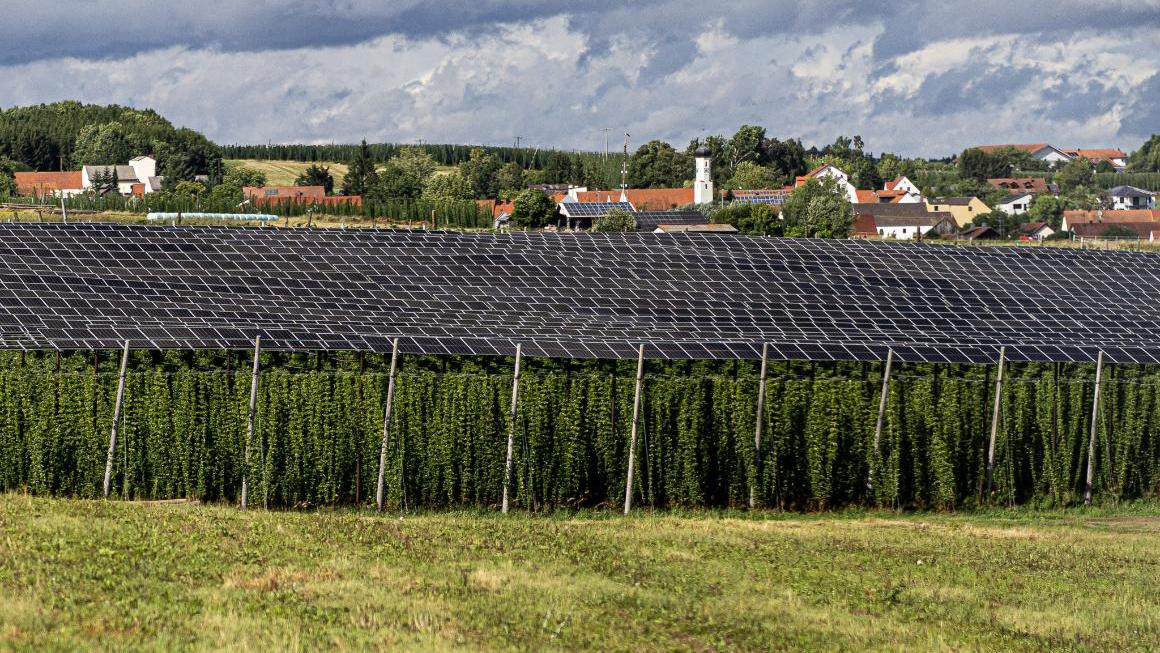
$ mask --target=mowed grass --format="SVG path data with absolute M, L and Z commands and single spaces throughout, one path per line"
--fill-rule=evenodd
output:
M 275 186 L 287 186 L 294 185 L 296 179 L 306 171 L 315 162 L 304 162 L 242 159 L 244 160 L 227 160 L 226 163 L 238 164 L 250 169 L 262 172 L 266 175 L 268 185 Z M 331 174 L 334 179 L 336 193 L 341 188 L 342 182 L 348 169 L 347 164 L 332 162 L 317 162 L 320 166 L 328 167 Z
M 973 515 L 853 515 L 637 514 L 625 519 L 605 513 L 545 516 L 481 513 L 386 515 L 352 511 L 298 513 L 242 512 L 231 507 L 57 500 L 3 494 L 0 498 L 0 650 L 596 650 L 607 651 L 846 650 L 1037 650 L 1143 651 L 1160 649 L 1160 509 L 1153 505 L 1120 512 L 998 512 Z

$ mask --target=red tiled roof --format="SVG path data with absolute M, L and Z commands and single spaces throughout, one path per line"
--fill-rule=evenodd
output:
M 80 171 L 70 171 L 68 172 L 15 172 L 15 179 L 18 194 L 25 196 L 39 196 L 61 191 L 79 190 L 83 189 L 82 175 Z
M 501 214 L 506 212 L 510 216 L 514 214 L 514 201 L 508 201 L 504 202 L 498 201 L 494 201 L 491 209 L 493 218 L 498 218 Z
M 995 187 L 1004 189 L 1035 193 L 1045 193 L 1049 191 L 1046 180 L 1040 177 L 1023 177 L 1021 178 L 994 178 L 988 179 L 988 183 Z
M 325 187 L 321 186 L 267 186 L 263 187 L 243 187 L 244 197 L 251 199 L 261 199 L 272 200 L 312 198 L 321 198 L 326 197 Z
M 1072 233 L 1081 237 L 1102 237 L 1109 230 L 1113 228 L 1126 229 L 1135 233 L 1138 238 L 1149 239 L 1156 226 L 1155 222 L 1122 222 L 1087 223 L 1070 225 Z
M 1139 209 L 1131 210 L 1106 210 L 1102 212 L 1102 222 L 1109 223 L 1156 222 L 1160 222 L 1160 210 Z M 1063 215 L 1069 227 L 1075 224 L 1096 223 L 1101 221 L 1100 212 L 1093 210 L 1064 210 Z
M 977 149 L 987 153 L 991 153 L 1002 150 L 1009 149 L 1013 149 L 1026 152 L 1032 154 L 1042 149 L 1047 148 L 1052 146 L 1046 143 L 1035 143 L 1033 144 L 1008 144 L 986 145 L 976 146 L 971 149 Z
M 853 237 L 878 237 L 877 226 L 875 216 L 868 214 L 856 214 L 853 226 Z
M 870 190 L 856 189 L 857 203 L 899 203 L 900 200 L 908 194 L 904 191 L 888 190 Z
M 631 204 L 638 210 L 666 210 L 694 203 L 694 188 L 653 188 L 651 189 L 627 189 L 624 193 Z M 587 191 L 575 193 L 578 202 L 620 202 L 621 190 L 609 190 L 607 191 Z
M 1116 148 L 1108 148 L 1078 149 L 1068 149 L 1063 151 L 1071 156 L 1077 156 L 1087 158 L 1091 160 L 1104 159 L 1122 159 L 1127 157 L 1126 153 Z

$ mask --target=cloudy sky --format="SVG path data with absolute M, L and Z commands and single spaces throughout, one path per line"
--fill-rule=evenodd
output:
M 519 136 L 529 145 L 589 149 L 602 148 L 603 128 L 610 128 L 614 144 L 627 129 L 636 144 L 657 137 L 681 146 L 700 134 L 731 133 L 742 123 L 764 124 L 771 136 L 803 138 L 807 145 L 832 142 L 835 136 L 861 134 L 871 151 L 942 157 L 975 143 L 1048 141 L 1058 146 L 1116 146 L 1134 150 L 1153 132 L 1160 132 L 1160 0 L 863 0 L 859 2 L 764 0 L 632 0 L 553 1 L 323 0 L 0 0 L 6 29 L 0 48 L 1 106 L 68 99 L 155 108 L 176 123 L 198 129 L 220 143 L 414 141 L 507 144 Z

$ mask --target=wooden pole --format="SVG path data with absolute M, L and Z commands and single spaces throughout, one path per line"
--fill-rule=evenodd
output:
M 398 338 L 394 338 L 392 345 L 392 355 L 388 383 L 386 403 L 383 426 L 383 432 L 376 491 L 376 507 L 380 513 L 383 509 L 385 494 L 385 474 L 389 443 L 390 423 L 392 414 L 397 365 L 398 347 Z
M 625 495 L 624 514 L 628 515 L 631 509 L 634 471 L 635 453 L 641 403 L 641 396 L 644 366 L 644 344 L 638 348 L 638 363 L 634 395 L 633 416 L 632 420 Z
M 508 435 L 504 476 L 502 504 L 502 513 L 507 514 L 509 510 L 509 499 L 510 485 L 514 464 L 513 454 L 514 450 L 514 435 L 516 427 L 518 394 L 522 351 L 522 346 L 517 343 L 514 372 L 511 407 L 511 416 Z
M 129 343 L 126 339 L 124 345 L 119 377 L 118 388 L 116 397 L 104 478 L 103 487 L 103 497 L 108 500 L 111 487 L 111 479 L 116 448 L 118 429 L 125 388 L 127 365 L 129 354 Z
M 1094 472 L 1094 459 L 1096 448 L 1096 438 L 1099 414 L 1101 377 L 1104 353 L 1101 349 L 1097 357 L 1097 364 L 1093 397 L 1092 416 L 1088 452 L 1084 498 L 1084 506 L 1091 506 Z
M 892 367 L 893 349 L 889 348 L 884 370 L 880 395 L 880 400 L 873 445 L 872 457 L 870 461 L 868 473 L 867 489 L 872 492 L 874 488 L 874 481 L 875 463 L 880 453 L 880 444 L 889 393 L 889 384 Z
M 999 425 L 1002 387 L 1005 363 L 1005 346 L 1000 348 L 1000 354 L 995 389 L 990 437 L 988 447 L 985 480 L 984 497 L 990 494 L 993 484 L 993 473 L 996 441 Z
M 766 388 L 768 356 L 768 344 L 763 342 L 762 351 L 762 358 L 760 370 L 756 411 L 755 440 L 755 450 L 754 454 L 755 468 L 755 481 L 750 487 L 749 508 L 754 509 L 757 504 L 757 491 L 761 484 L 762 472 L 762 464 L 761 449 Z
M 248 416 L 248 427 L 244 453 L 244 464 L 241 494 L 241 509 L 248 509 L 248 480 L 251 444 L 255 430 L 256 407 L 259 376 L 260 344 L 260 335 L 255 338 L 250 397 Z

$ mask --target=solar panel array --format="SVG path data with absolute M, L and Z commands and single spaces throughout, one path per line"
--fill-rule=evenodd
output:
M 671 225 L 704 224 L 709 223 L 710 219 L 703 214 L 695 211 L 638 211 L 633 214 L 637 231 L 651 231 L 661 224 Z
M 769 204 L 780 205 L 785 203 L 788 199 L 789 193 L 783 190 L 738 190 L 733 192 L 733 198 L 735 202 L 761 204 Z
M 1011 360 L 1092 361 L 1100 348 L 1115 362 L 1160 362 L 1160 255 L 1049 248 L 966 247 L 845 240 L 756 238 L 715 234 L 457 233 L 391 231 L 16 223 L 0 225 L 0 346 L 7 348 L 114 348 L 127 338 L 133 348 L 244 348 L 259 334 L 269 348 L 386 351 L 398 336 L 404 353 L 511 355 L 519 342 L 532 357 L 631 358 L 642 343 L 649 358 L 757 358 L 765 342 L 775 358 L 815 360 L 883 360 L 889 346 L 906 361 L 993 362 L 1004 344 Z
M 617 209 L 629 212 L 634 212 L 634 208 L 632 204 L 628 202 L 565 202 L 560 205 L 562 211 L 566 216 L 571 218 L 584 217 L 602 217 L 608 215 L 611 210 Z

